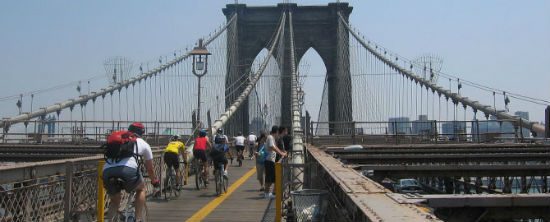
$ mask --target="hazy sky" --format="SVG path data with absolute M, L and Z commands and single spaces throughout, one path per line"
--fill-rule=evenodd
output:
M 71 1 L 67 0 L 4 1 L 0 10 L 0 97 L 12 95 L 98 76 L 105 76 L 103 62 L 105 58 L 113 56 L 127 56 L 137 63 L 155 60 L 161 55 L 167 55 L 194 43 L 199 37 L 207 35 L 226 20 L 220 9 L 232 1 L 211 0 L 207 1 Z M 519 1 L 515 0 L 415 0 L 392 0 L 388 1 L 350 1 L 354 9 L 350 18 L 350 23 L 371 39 L 407 58 L 413 58 L 426 53 L 437 53 L 444 60 L 443 71 L 485 85 L 550 101 L 550 0 Z M 323 78 L 311 78 L 306 85 L 308 110 L 317 110 Z M 531 112 L 531 119 L 542 121 L 544 107 L 523 104 L 512 100 L 512 110 L 526 110 Z M 311 64 L 310 75 L 324 74 L 324 68 L 317 54 L 309 52 L 306 58 Z M 72 87 L 69 93 L 36 95 L 43 102 L 62 100 L 77 95 Z M 0 101 L 0 116 L 16 114 L 15 100 Z M 107 86 L 106 77 L 92 82 L 92 90 Z M 241 1 L 250 5 L 272 5 L 280 1 Z M 329 1 L 299 1 L 298 4 L 325 4 Z M 492 100 L 465 94 L 470 97 L 483 102 Z

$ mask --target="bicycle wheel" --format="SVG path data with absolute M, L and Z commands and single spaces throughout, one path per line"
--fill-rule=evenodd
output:
M 227 193 L 228 183 L 228 179 L 225 177 L 223 177 L 223 192 L 226 193 Z
M 171 197 L 173 188 L 173 184 L 174 184 L 172 173 L 171 173 L 167 175 L 166 181 L 164 189 L 164 196 L 167 201 L 170 197 Z
M 221 176 L 220 170 L 216 170 L 215 175 L 216 192 L 217 195 L 220 196 L 222 191 L 222 186 L 220 178 Z
M 199 164 L 195 164 L 194 171 L 195 177 L 195 181 L 196 189 L 199 190 L 200 190 L 200 186 L 202 185 L 201 176 L 202 178 L 200 166 L 197 165 Z
M 174 175 L 173 174 L 172 179 L 174 182 L 172 183 L 172 187 L 171 189 L 174 197 L 179 197 L 180 193 L 180 187 L 178 187 L 177 184 L 177 177 L 178 176 Z M 180 182 L 180 186 L 181 186 L 181 180 Z

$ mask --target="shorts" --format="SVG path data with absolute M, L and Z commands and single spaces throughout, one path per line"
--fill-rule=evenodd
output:
M 178 154 L 171 152 L 167 152 L 165 153 L 164 154 L 164 162 L 168 167 L 172 167 L 177 170 L 178 168 L 179 170 L 179 161 Z
M 275 163 L 267 160 L 264 162 L 265 174 L 265 183 L 274 183 L 275 181 Z
M 103 181 L 103 185 L 106 190 L 107 194 L 114 195 L 121 192 L 122 189 L 126 190 L 128 193 L 133 191 L 136 187 L 142 183 L 143 179 L 141 175 L 137 169 L 131 167 L 123 166 L 116 166 L 118 167 L 113 167 L 105 169 L 102 176 Z M 111 183 L 110 178 L 119 178 L 125 181 L 122 187 L 121 187 L 114 183 Z
M 236 150 L 239 152 L 240 152 L 244 151 L 245 147 L 243 146 L 236 146 Z
M 257 178 L 259 182 L 260 181 L 261 184 L 264 184 L 264 173 L 265 169 L 264 164 L 261 164 L 257 163 L 256 166 L 257 172 L 256 170 L 257 174 Z
M 203 161 L 203 163 L 207 162 L 207 158 L 206 151 L 207 150 L 195 149 L 193 151 L 194 158 L 199 159 Z

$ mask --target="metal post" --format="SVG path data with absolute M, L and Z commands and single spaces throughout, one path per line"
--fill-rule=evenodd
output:
M 545 138 L 550 138 L 550 106 L 547 106 L 546 110 L 545 111 Z
M 356 129 L 355 131 L 356 127 L 356 122 L 354 122 L 356 121 L 352 122 L 352 133 L 351 131 L 352 135 L 352 143 L 355 144 L 356 142 L 355 138 L 356 136 L 356 131 L 355 133 Z
M 282 214 L 282 169 L 281 164 L 282 163 L 279 162 L 275 163 L 275 170 L 276 174 L 275 179 L 275 189 L 276 197 L 275 201 L 276 207 L 276 211 L 275 222 L 281 222 Z
M 64 222 L 69 222 L 71 217 L 72 194 L 72 187 L 73 171 L 73 167 L 74 165 L 72 161 L 67 161 L 66 164 L 65 186 L 64 201 Z
M 201 76 L 198 76 L 198 91 L 197 108 L 198 106 L 197 111 L 197 125 L 198 123 L 200 127 L 201 125 L 200 119 L 201 103 Z
M 521 136 L 520 139 L 521 137 L 521 141 L 523 144 L 524 140 L 523 132 L 522 121 L 523 121 L 520 117 L 519 122 L 520 122 L 519 127 L 521 128 L 519 128 Z
M 105 161 L 98 161 L 98 183 L 97 202 L 97 222 L 104 222 L 105 198 L 104 200 L 105 194 L 105 190 L 103 186 L 103 181 L 102 177 L 103 171 L 103 167 L 105 163 Z

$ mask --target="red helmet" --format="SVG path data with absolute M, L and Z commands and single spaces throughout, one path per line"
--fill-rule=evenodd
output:
M 107 140 L 107 144 L 114 144 L 118 145 L 127 143 L 131 141 L 136 141 L 136 138 L 134 134 L 127 131 L 116 131 L 118 132 L 114 132 L 110 135 L 109 136 Z
M 128 131 L 132 132 L 133 133 L 139 135 L 137 136 L 142 136 L 145 132 L 145 126 L 137 121 L 129 126 Z

